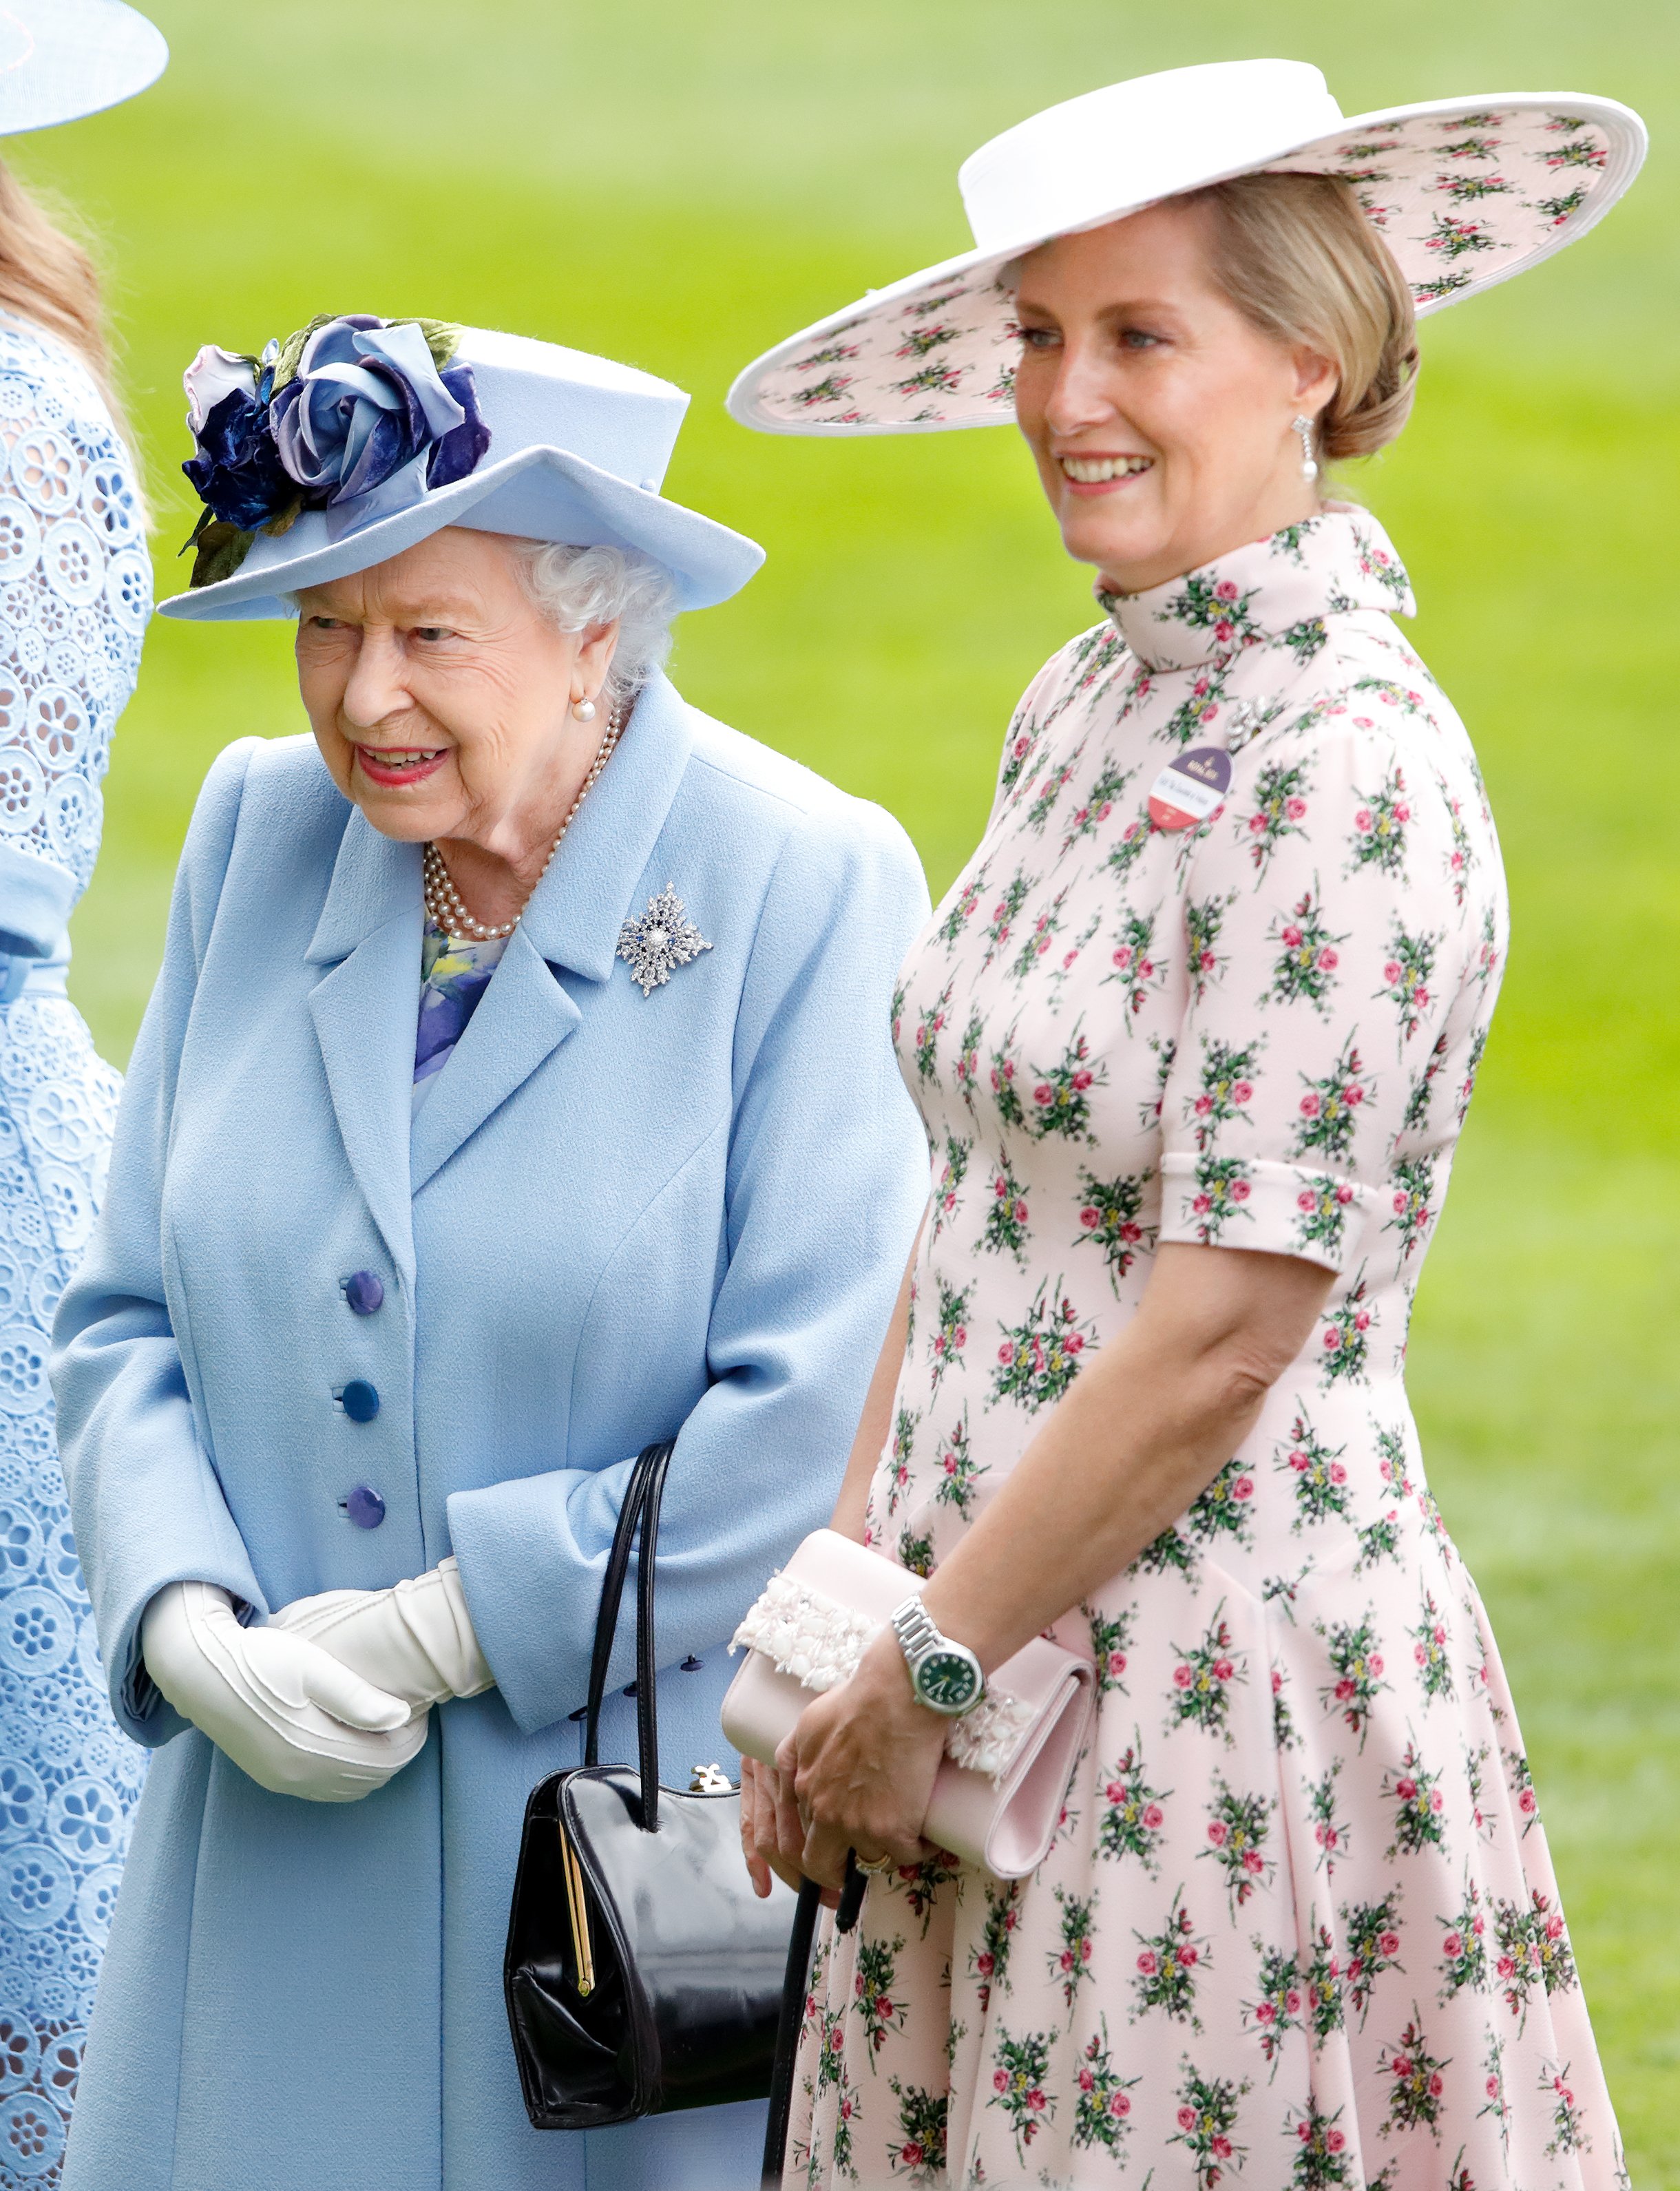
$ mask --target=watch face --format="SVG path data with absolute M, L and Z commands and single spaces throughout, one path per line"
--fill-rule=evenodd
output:
M 976 1698 L 982 1682 L 977 1663 L 965 1653 L 948 1650 L 936 1651 L 921 1660 L 917 1669 L 915 1687 L 924 1701 L 936 1709 L 948 1712 L 960 1712 Z

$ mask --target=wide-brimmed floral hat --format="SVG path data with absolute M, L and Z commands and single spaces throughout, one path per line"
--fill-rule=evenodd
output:
M 145 89 L 162 71 L 169 58 L 166 40 L 148 19 L 119 0 L 12 0 L 0 9 L 0 137 L 66 123 L 110 107 Z
M 924 432 L 1011 420 L 1017 343 L 1010 268 L 1022 254 L 1057 236 L 1097 227 L 1160 201 L 1250 172 L 1326 174 L 1347 179 L 1409 283 L 1421 316 L 1535 265 L 1597 223 L 1631 184 L 1643 160 L 1648 137 L 1638 115 L 1614 100 L 1565 94 L 1515 94 L 1432 101 L 1345 118 L 1317 68 L 1298 61 L 1258 60 L 1204 65 L 1128 80 L 1045 110 L 992 139 L 965 162 L 958 177 L 976 248 L 895 282 L 779 344 L 741 373 L 728 404 L 740 423 L 766 431 L 806 434 Z
M 670 574 L 679 609 L 710 606 L 738 591 L 765 560 L 757 543 L 663 496 L 662 482 L 690 398 L 675 385 L 612 360 L 516 335 L 425 319 L 393 320 L 356 314 L 322 317 L 256 356 L 205 346 L 184 377 L 196 453 L 183 467 L 204 507 L 188 545 L 196 554 L 188 590 L 161 604 L 162 614 L 194 620 L 289 617 L 288 595 L 390 559 L 447 525 L 579 547 L 609 545 L 647 555 Z

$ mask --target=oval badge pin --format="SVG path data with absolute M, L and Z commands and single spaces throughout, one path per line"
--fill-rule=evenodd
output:
M 1185 752 L 1163 768 L 1152 787 L 1148 800 L 1148 813 L 1153 824 L 1162 831 L 1179 831 L 1199 825 L 1212 818 L 1222 807 L 1232 779 L 1231 757 L 1221 748 L 1199 748 Z

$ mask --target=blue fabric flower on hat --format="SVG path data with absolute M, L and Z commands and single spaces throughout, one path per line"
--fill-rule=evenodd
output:
M 426 487 L 436 487 L 467 475 L 488 446 L 489 434 L 478 413 L 470 367 L 452 366 L 439 373 L 422 329 L 412 322 L 389 326 L 372 316 L 353 315 L 328 322 L 311 333 L 303 349 L 295 375 L 274 396 L 270 418 L 281 464 L 314 506 L 333 507 L 371 492 L 424 456 Z
M 196 435 L 199 455 L 182 465 L 185 473 L 214 518 L 243 529 L 254 530 L 283 508 L 294 492 L 270 430 L 268 407 L 247 390 L 235 389 L 220 399 L 208 413 Z
M 212 583 L 238 569 L 259 527 L 281 532 L 305 509 L 330 511 L 329 527 L 367 522 L 471 474 L 490 445 L 470 364 L 453 361 L 460 331 L 429 320 L 389 322 L 367 314 L 320 318 L 282 344 L 271 343 L 259 359 L 206 345 L 184 380 L 197 453 L 182 467 L 206 507 L 189 544 L 198 549 L 191 584 Z

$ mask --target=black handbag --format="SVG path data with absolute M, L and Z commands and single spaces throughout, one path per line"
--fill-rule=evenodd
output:
M 595 2129 L 658 2113 L 769 2097 L 796 1896 L 777 1881 L 768 1901 L 753 1893 L 740 1847 L 740 1792 L 726 1780 L 712 1787 L 703 1767 L 686 1792 L 660 1786 L 658 1756 L 654 1605 L 658 1512 L 673 1442 L 645 1448 L 627 1487 L 602 1585 L 588 1694 L 585 1765 L 549 1776 L 532 1790 L 527 1806 L 504 1965 L 504 1995 L 526 2108 L 538 2129 Z M 598 1763 L 598 1725 L 624 1585 L 639 1528 L 635 1682 L 639 1768 Z

